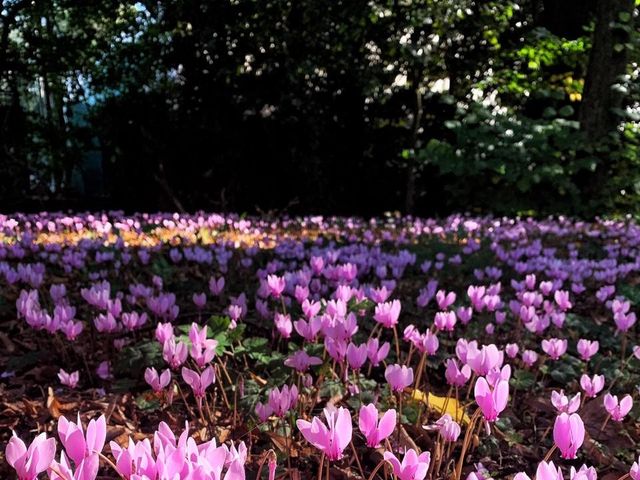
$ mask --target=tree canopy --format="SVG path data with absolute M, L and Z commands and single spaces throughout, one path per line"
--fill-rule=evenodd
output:
M 544 214 L 558 211 L 581 215 L 637 211 L 640 192 L 640 67 L 639 2 L 635 0 L 501 1 L 465 0 L 232 0 L 205 2 L 190 0 L 124 2 L 97 0 L 3 0 L 0 16 L 0 193 L 4 209 L 37 208 L 44 200 L 66 206 L 110 206 L 129 209 L 276 209 L 369 214 L 394 209 L 430 215 L 457 210 Z

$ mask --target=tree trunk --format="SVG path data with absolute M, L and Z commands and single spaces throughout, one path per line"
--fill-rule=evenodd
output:
M 618 77 L 626 72 L 627 66 L 627 49 L 620 46 L 629 41 L 629 35 L 623 29 L 612 27 L 612 23 L 621 21 L 620 14 L 629 14 L 631 19 L 634 8 L 634 0 L 598 0 L 596 8 L 596 21 L 592 40 L 592 44 L 579 118 L 582 129 L 591 140 L 597 140 L 616 128 L 618 120 L 611 110 L 622 106 L 623 95 L 615 91 L 610 87 L 618 81 Z

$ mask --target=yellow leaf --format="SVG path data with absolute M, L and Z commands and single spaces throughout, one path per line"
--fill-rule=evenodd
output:
M 428 408 L 437 412 L 440 414 L 448 413 L 453 419 L 466 425 L 470 423 L 470 418 L 459 403 L 456 398 L 450 397 L 443 397 L 437 396 L 429 392 L 426 396 L 421 390 L 414 389 L 411 394 L 411 398 L 425 404 Z

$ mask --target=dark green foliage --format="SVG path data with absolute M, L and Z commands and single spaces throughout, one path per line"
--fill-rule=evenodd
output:
M 50 0 L 40 1 L 4 0 L 0 12 L 0 164 L 2 209 L 11 210 L 40 206 L 117 207 L 132 209 L 273 209 L 370 214 L 399 208 L 423 214 L 445 213 L 457 209 L 511 213 L 563 212 L 584 215 L 637 211 L 640 191 L 639 149 L 638 8 L 629 0 L 577 1 L 397 0 L 349 1 L 286 0 L 210 2 L 187 0 L 133 2 Z M 171 274 L 169 263 L 152 265 L 163 278 Z

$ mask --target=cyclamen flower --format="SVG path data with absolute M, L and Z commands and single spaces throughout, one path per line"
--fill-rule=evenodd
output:
M 347 409 L 341 407 L 336 410 L 332 411 L 327 408 L 324 409 L 324 415 L 328 424 L 326 425 L 317 417 L 313 417 L 311 422 L 306 421 L 301 419 L 297 420 L 296 425 L 306 440 L 324 453 L 330 461 L 341 459 L 344 449 L 351 443 L 352 433 L 352 425 L 350 413 Z
M 71 373 L 67 373 L 62 367 L 59 371 L 58 376 L 62 384 L 72 389 L 75 389 L 79 381 L 79 371 L 75 371 Z
M 394 300 L 390 302 L 380 303 L 376 305 L 374 313 L 374 319 L 385 327 L 388 328 L 393 328 L 398 322 L 399 314 L 400 316 L 401 305 L 399 300 Z
M 436 426 L 438 429 L 440 434 L 446 441 L 453 442 L 457 440 L 460 435 L 461 431 L 461 427 L 457 422 L 453 420 L 450 414 L 445 414 L 436 422 Z
M 460 387 L 464 385 L 468 381 L 471 376 L 471 368 L 467 365 L 463 365 L 460 369 L 455 359 L 451 358 L 446 361 L 445 377 L 448 383 L 453 386 Z
M 62 415 L 58 421 L 58 436 L 65 449 L 66 453 L 73 461 L 78 466 L 84 458 L 96 453 L 101 453 L 105 443 L 106 435 L 106 420 L 103 414 L 96 420 L 91 420 L 87 426 L 86 435 L 84 434 L 79 414 L 78 414 L 76 423 L 70 422 Z
M 384 459 L 392 465 L 394 475 L 400 480 L 424 480 L 427 474 L 431 460 L 429 452 L 423 452 L 419 456 L 413 448 L 406 451 L 406 452 L 401 463 L 394 454 L 388 451 L 384 453 Z
M 568 413 L 570 414 L 575 412 L 579 409 L 580 405 L 580 393 L 577 394 L 570 399 L 564 395 L 563 389 L 558 392 L 554 390 L 551 395 L 551 403 L 556 409 L 560 413 Z
M 612 395 L 608 393 L 604 396 L 604 406 L 613 421 L 619 422 L 623 420 L 625 416 L 629 413 L 633 405 L 632 397 L 630 395 L 626 395 L 619 401 L 617 396 Z
M 280 391 L 276 386 L 269 392 L 268 399 L 268 404 L 276 416 L 280 417 L 284 417 L 288 411 L 296 407 L 298 396 L 298 390 L 295 384 L 291 387 L 284 385 Z
M 455 312 L 451 311 L 443 312 L 437 312 L 435 315 L 434 323 L 437 329 L 447 331 L 453 331 L 457 320 Z
M 275 275 L 267 275 L 267 284 L 269 289 L 269 293 L 275 298 L 280 298 L 280 297 L 284 290 L 286 285 L 285 279 L 283 277 L 279 277 Z
M 56 450 L 56 443 L 54 438 L 47 438 L 45 433 L 38 434 L 27 449 L 24 442 L 13 432 L 13 435 L 7 444 L 5 452 L 5 457 L 8 464 L 17 471 L 18 480 L 35 480 L 39 474 L 45 471 L 53 462 Z
M 530 367 L 536 363 L 538 359 L 538 355 L 535 351 L 529 350 L 525 350 L 522 354 L 522 360 L 524 364 Z
M 309 366 L 322 365 L 322 359 L 318 357 L 313 356 L 309 356 L 304 350 L 299 350 L 284 360 L 284 365 L 293 368 L 299 372 L 303 372 L 307 370 Z
M 359 347 L 350 342 L 347 348 L 346 355 L 347 361 L 351 369 L 355 370 L 359 370 L 363 366 L 367 359 L 367 345 L 362 343 Z
M 289 338 L 291 335 L 293 329 L 293 325 L 291 321 L 291 317 L 287 314 L 276 313 L 274 320 L 275 325 L 278 332 L 283 338 Z
M 553 338 L 548 340 L 544 339 L 541 343 L 543 351 L 549 355 L 553 360 L 557 360 L 566 352 L 568 343 L 566 339 L 561 339 Z
M 414 378 L 413 375 L 413 369 L 404 365 L 403 366 L 396 364 L 387 366 L 385 373 L 385 377 L 393 391 L 400 392 L 413 383 Z
M 373 404 L 369 404 L 360 408 L 358 425 L 360 430 L 365 437 L 367 446 L 374 448 L 378 447 L 382 441 L 389 437 L 395 429 L 396 423 L 396 411 L 393 409 L 387 410 L 379 420 L 378 415 L 378 410 Z
M 215 373 L 212 367 L 208 366 L 201 374 L 185 367 L 182 368 L 182 378 L 191 388 L 198 403 L 199 408 L 201 408 L 203 398 L 204 398 L 206 389 L 215 382 Z
M 555 444 L 560 451 L 563 458 L 568 459 L 572 459 L 576 457 L 576 452 L 584 442 L 585 430 L 584 424 L 580 416 L 576 412 L 570 415 L 566 413 L 561 413 L 556 419 L 554 424 L 553 435 Z
M 163 390 L 167 386 L 168 386 L 171 380 L 171 373 L 169 369 L 165 369 L 160 375 L 158 373 L 154 367 L 150 367 L 145 370 L 144 379 L 148 383 L 155 392 L 159 392 Z
M 585 393 L 587 397 L 594 398 L 603 389 L 605 384 L 605 380 L 603 375 L 595 375 L 591 379 L 587 374 L 583 374 L 580 380 L 580 384 Z
M 378 366 L 387 356 L 390 350 L 390 343 L 386 342 L 380 347 L 378 338 L 371 338 L 367 343 L 367 352 L 368 358 L 370 362 L 373 366 Z
M 443 290 L 439 290 L 436 294 L 435 298 L 437 303 L 440 310 L 445 310 L 451 305 L 455 302 L 456 298 L 455 292 L 448 292 L 448 293 Z
M 509 382 L 504 380 L 499 380 L 492 390 L 484 377 L 479 377 L 474 388 L 474 395 L 477 403 L 487 421 L 492 422 L 496 420 L 501 412 L 506 408 L 509 395 Z
M 587 361 L 594 355 L 598 352 L 599 346 L 599 341 L 591 341 L 584 339 L 580 339 L 577 344 L 577 350 L 581 357 L 583 361 Z

